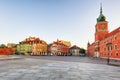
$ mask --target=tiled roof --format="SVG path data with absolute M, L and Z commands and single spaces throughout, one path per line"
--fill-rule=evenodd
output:
M 106 38 L 111 36 L 119 32 L 120 31 L 120 27 L 118 27 L 118 28 L 109 33 L 108 34 L 106 37 Z
M 54 44 L 56 44 L 59 45 L 57 44 L 64 45 L 63 43 L 55 42 L 52 43 Z
M 70 48 L 71 49 L 81 49 L 77 46 L 75 45 Z
M 35 41 L 40 41 L 40 39 L 39 38 L 35 38 Z

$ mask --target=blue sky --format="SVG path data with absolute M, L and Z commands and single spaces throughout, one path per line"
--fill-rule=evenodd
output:
M 50 43 L 58 39 L 63 40 L 71 41 L 72 45 L 77 45 L 81 47 L 86 48 L 87 44 L 88 41 L 92 43 L 94 40 L 94 36 L 95 30 L 94 30 L 96 22 L 96 18 L 99 16 L 100 8 L 100 3 L 102 3 L 103 11 L 103 13 L 106 17 L 106 19 L 109 23 L 109 31 L 111 31 L 115 29 L 120 26 L 120 4 L 119 6 L 120 0 L 94 0 L 0 0 L 0 44 L 3 43 L 5 44 L 10 43 L 18 43 L 28 37 L 31 36 L 35 37 L 39 37 L 40 39 L 44 40 L 48 43 Z

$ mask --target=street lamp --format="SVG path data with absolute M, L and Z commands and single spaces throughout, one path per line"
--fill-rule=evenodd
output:
M 109 52 L 108 50 L 108 56 L 107 63 L 108 65 L 110 60 L 109 57 Z
M 111 63 L 110 62 L 110 49 L 113 49 L 111 48 L 112 44 L 113 43 L 109 43 L 106 45 L 108 50 L 108 55 L 107 64 Z

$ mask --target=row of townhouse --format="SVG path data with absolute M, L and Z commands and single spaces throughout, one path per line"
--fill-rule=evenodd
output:
M 48 45 L 45 41 L 38 38 L 32 37 L 28 37 L 30 38 L 27 38 L 24 40 L 18 43 L 20 44 L 17 44 L 17 51 L 19 54 L 32 55 L 56 55 L 60 56 L 61 54 L 61 56 L 70 55 L 79 55 L 80 48 L 76 46 L 71 47 L 71 43 L 69 41 L 59 40 L 52 42 L 54 43 L 49 44 Z
M 93 57 L 107 58 L 110 59 L 108 58 L 113 59 L 120 59 L 120 27 L 119 27 L 114 30 L 110 32 L 108 30 L 108 21 L 107 23 L 106 18 L 102 13 L 102 8 L 101 6 L 100 13 L 100 14 L 98 18 L 97 17 L 97 22 L 95 26 L 95 40 L 92 44 L 88 43 L 87 48 L 87 55 Z
M 17 52 L 21 54 L 30 55 L 45 55 L 46 52 L 47 54 L 47 43 L 45 41 L 41 40 L 38 38 L 32 37 L 28 37 L 30 38 L 27 38 L 24 40 L 20 42 L 19 43 L 17 46 Z

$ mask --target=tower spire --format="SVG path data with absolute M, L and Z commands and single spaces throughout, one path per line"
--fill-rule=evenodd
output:
M 97 17 L 97 22 L 106 21 L 105 19 L 106 19 L 104 15 L 102 13 L 102 3 L 100 3 L 100 14 L 98 18 Z
M 100 14 L 102 14 L 102 3 L 100 3 Z

